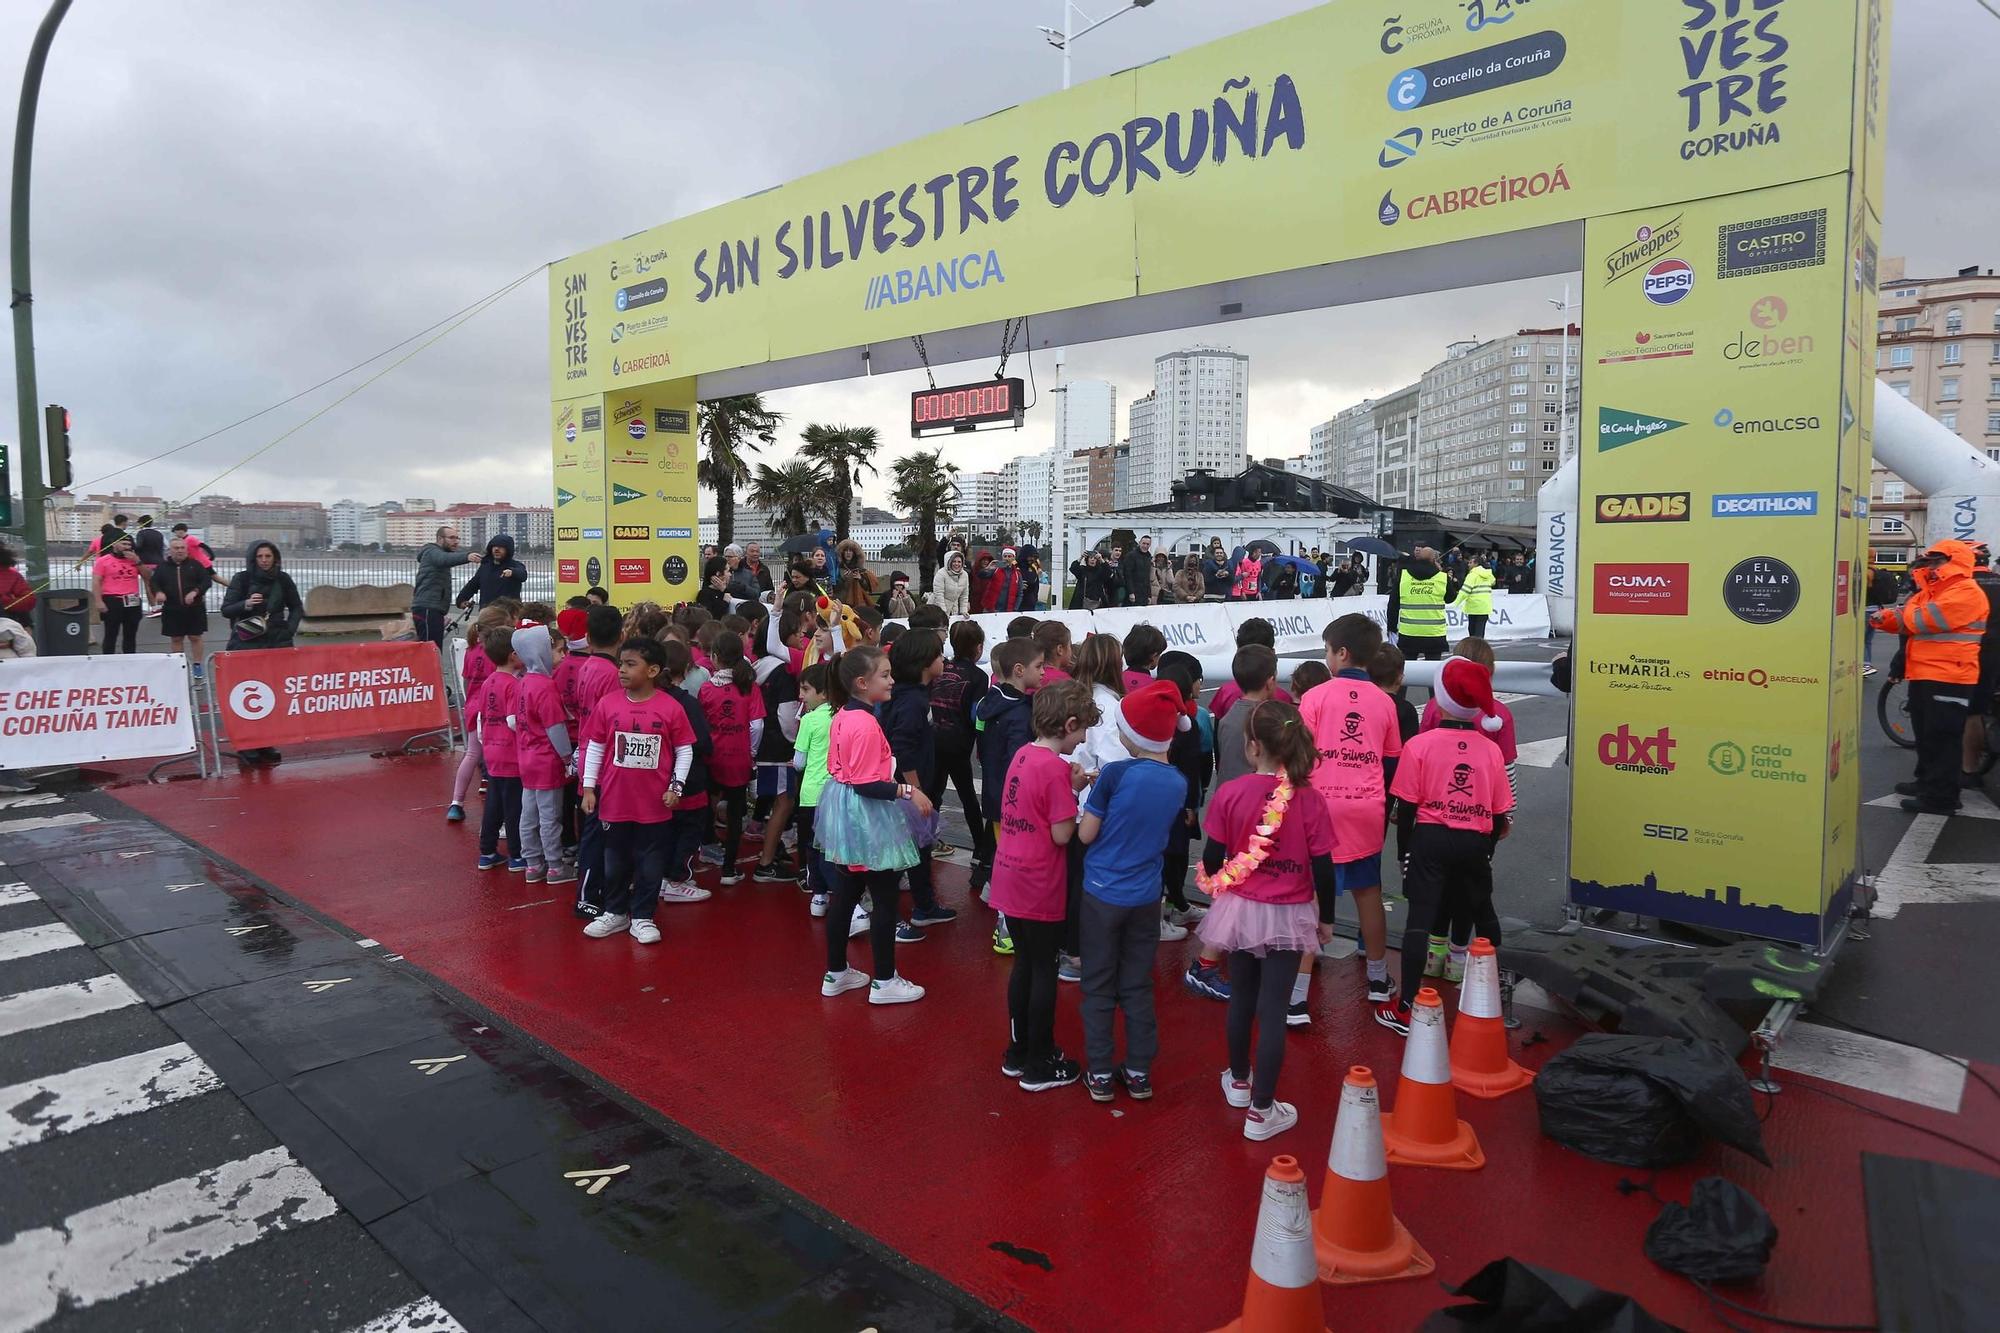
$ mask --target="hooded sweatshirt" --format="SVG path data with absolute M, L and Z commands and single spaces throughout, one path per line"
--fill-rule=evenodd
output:
M 518 763 L 523 787 L 532 790 L 555 790 L 564 786 L 567 763 L 573 750 L 565 711 L 553 677 L 553 647 L 547 627 L 533 624 L 517 630 L 512 637 L 513 648 L 524 669 L 516 691 L 513 719 Z
M 1990 612 L 1987 596 L 1974 579 L 1974 553 L 1969 543 L 1943 539 L 1929 548 L 1947 558 L 1937 567 L 1917 566 L 1910 574 L 1918 590 L 1899 607 L 1878 609 L 1869 619 L 1877 629 L 1907 636 L 1906 675 L 1908 680 L 1963 685 L 1976 684 L 1980 676 L 1979 650 Z
M 1004 684 L 996 684 L 975 708 L 975 724 L 979 734 L 978 744 L 983 791 L 994 794 L 995 802 L 1004 785 L 1006 772 L 1015 754 L 1033 740 L 1032 701 Z
M 496 599 L 506 597 L 523 598 L 528 571 L 525 565 L 514 558 L 514 541 L 510 535 L 503 533 L 494 537 L 487 545 L 485 559 L 478 563 L 454 600 L 461 605 L 468 603 L 476 592 L 482 609 Z

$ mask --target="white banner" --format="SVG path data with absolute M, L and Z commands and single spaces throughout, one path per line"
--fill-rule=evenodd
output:
M 1321 634 L 1326 625 L 1344 614 L 1362 613 L 1383 626 L 1386 634 L 1394 631 L 1386 622 L 1388 599 L 1385 594 L 1306 600 L 1224 603 L 1232 627 L 1239 626 L 1247 619 L 1258 616 L 1271 622 L 1277 635 L 1276 652 L 1318 651 L 1323 645 Z M 1542 594 L 1495 594 L 1484 637 L 1491 641 L 1545 640 L 1551 635 L 1547 599 Z M 1468 633 L 1466 618 L 1458 607 L 1447 608 L 1447 636 L 1454 641 Z
M 0 660 L 0 753 L 10 768 L 36 768 L 113 760 L 173 756 L 195 752 L 194 713 L 185 657 L 178 654 L 127 654 L 98 657 L 71 656 Z
M 1139 607 L 1102 608 L 1090 613 L 1064 612 L 1065 618 L 1078 614 L 1094 615 L 1096 630 L 1124 637 L 1136 624 L 1147 623 L 1161 630 L 1167 641 L 1168 649 L 1188 652 L 1201 657 L 1234 652 L 1234 630 L 1224 603 L 1168 604 Z

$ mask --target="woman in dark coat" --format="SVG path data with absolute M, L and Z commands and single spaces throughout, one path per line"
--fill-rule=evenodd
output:
M 282 570 L 280 548 L 266 539 L 251 544 L 248 566 L 230 581 L 220 612 L 232 625 L 226 651 L 260 650 L 291 647 L 303 613 L 303 601 L 291 577 Z M 274 747 L 247 749 L 238 757 L 249 763 L 275 763 L 283 756 Z

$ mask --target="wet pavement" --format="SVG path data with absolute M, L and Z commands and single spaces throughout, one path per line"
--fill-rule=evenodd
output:
M 333 926 L 106 796 L 85 792 L 0 809 L 0 1175 L 0 1333 L 29 1328 L 530 1330 L 654 1326 L 694 1329 L 971 1330 L 1008 1324 L 642 1106 L 607 1092 L 440 987 L 382 944 Z M 250 838 L 275 843 L 284 821 L 251 820 Z
M 427 1253 L 460 1265 L 461 1287 L 425 1283 L 470 1328 L 477 1295 L 544 1322 L 560 1309 L 609 1318 L 634 1273 L 678 1273 L 688 1328 L 735 1316 L 775 1327 L 925 1327 L 924 1320 L 976 1318 L 938 1295 L 956 1291 L 1035 1329 L 1213 1329 L 1238 1312 L 1262 1171 L 1275 1151 L 1323 1162 L 1342 1075 L 1357 1060 L 1392 1079 L 1402 1043 L 1366 1018 L 1355 962 L 1322 964 L 1310 1003 L 1313 1025 L 1291 1035 L 1279 1094 L 1300 1107 L 1301 1127 L 1267 1144 L 1247 1143 L 1214 1088 L 1222 1057 L 1222 1008 L 1177 984 L 1192 943 L 1161 947 L 1155 990 L 1164 1043 L 1152 1101 L 1094 1105 L 1077 1087 L 1031 1097 L 997 1075 L 1008 964 L 989 952 L 989 922 L 956 866 L 939 871 L 941 897 L 964 916 L 900 950 L 902 968 L 930 990 L 923 1003 L 886 1010 L 818 996 L 821 932 L 795 887 L 748 882 L 723 890 L 704 866 L 711 902 L 663 909 L 661 946 L 583 939 L 562 890 L 473 869 L 468 829 L 441 821 L 450 760 L 351 757 L 295 764 L 215 783 L 123 788 L 118 796 L 271 885 L 267 896 L 380 941 L 378 970 L 397 980 L 418 969 L 461 1017 L 434 1029 L 421 1006 L 389 1016 L 362 965 L 275 975 L 357 978 L 323 994 L 381 1033 L 361 1044 L 305 1020 L 284 1056 L 253 1054 L 271 1035 L 206 994 L 166 1010 L 230 1028 L 245 1063 L 299 1068 L 269 1084 L 301 1119 L 348 1143 L 374 1113 L 410 1127 L 407 1144 L 377 1144 L 324 1179 L 397 1254 Z M 1978 1167 L 1983 1159 L 1933 1134 L 2000 1151 L 1995 1097 L 1956 1066 L 1897 1043 L 1826 1050 L 1833 1030 L 1806 1024 L 1779 1096 L 1762 1105 L 1770 1169 L 1718 1147 L 1652 1179 L 1662 1197 L 1684 1199 L 1696 1177 L 1720 1173 L 1748 1187 L 1778 1218 L 1783 1237 L 1768 1272 L 1733 1298 L 1795 1319 L 1867 1324 L 1874 1311 L 1861 1174 L 1864 1149 Z M 1644 1259 L 1640 1243 L 1660 1205 L 1619 1185 L 1642 1174 L 1571 1154 L 1540 1135 L 1531 1093 L 1461 1106 L 1490 1162 L 1474 1175 L 1397 1169 L 1395 1207 L 1452 1283 L 1506 1254 L 1637 1295 L 1657 1316 L 1689 1329 L 1716 1326 L 1700 1294 Z M 1879 1021 L 1898 1042 L 1940 1044 L 1921 1006 L 1876 1004 L 1868 990 L 1894 979 L 1921 988 L 1920 958 L 1964 906 L 1908 904 L 1858 952 L 1828 989 L 1843 1018 Z M 1430 1282 L 1323 1290 L 1334 1327 L 1412 1328 L 1447 1298 Z M 1571 1018 L 1524 1004 L 1512 1054 L 1535 1069 L 1581 1031 Z M 1074 987 L 1062 988 L 1057 1037 L 1071 1051 L 1081 1046 Z M 149 957 L 191 979 L 194 961 L 166 945 L 148 935 Z M 624 1167 L 594 1196 L 564 1174 Z M 1909 825 L 1898 811 L 1874 811 L 1890 845 Z M 515 1057 L 548 1063 L 551 1082 L 520 1074 Z M 665 1128 L 650 1151 L 627 1136 L 655 1123 Z M 693 1197 L 655 1194 L 671 1182 L 699 1183 Z M 851 1247 L 847 1260 L 820 1248 L 829 1236 Z M 1990 985 L 1967 1009 L 1990 1015 Z M 247 998 L 271 979 L 236 983 Z

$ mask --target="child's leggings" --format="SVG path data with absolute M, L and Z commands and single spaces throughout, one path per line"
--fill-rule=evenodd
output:
M 465 751 L 455 777 L 452 798 L 452 804 L 464 805 L 482 761 L 482 747 L 478 734 L 469 732 Z
M 1301 956 L 1300 951 L 1273 951 L 1262 957 L 1236 950 L 1229 955 L 1230 997 L 1226 1022 L 1227 1045 L 1232 1075 L 1250 1074 L 1252 1107 L 1267 1109 L 1272 1102 L 1284 1056 L 1291 991 Z M 1257 1036 L 1253 1064 L 1251 1042 L 1253 1023 Z
M 1402 886 L 1410 911 L 1403 928 L 1401 998 L 1405 1004 L 1412 1003 L 1421 984 L 1430 934 L 1442 933 L 1457 901 L 1473 905 L 1476 918 L 1481 902 L 1488 918 L 1492 913 L 1491 854 L 1494 840 L 1488 833 L 1419 823 L 1414 834 Z
M 887 980 L 896 975 L 895 933 L 898 922 L 898 883 L 901 875 L 895 871 L 861 870 L 822 861 L 822 869 L 829 882 L 830 895 L 826 917 L 827 971 L 838 974 L 847 968 L 847 945 L 852 914 L 865 889 L 872 898 L 870 932 L 875 980 Z

